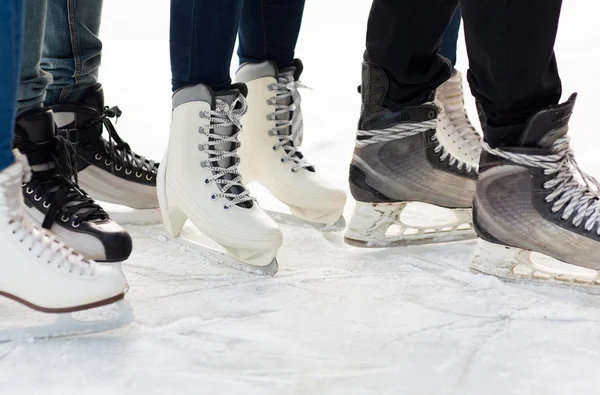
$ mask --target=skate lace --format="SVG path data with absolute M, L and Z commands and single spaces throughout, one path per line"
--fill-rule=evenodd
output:
M 268 89 L 275 92 L 276 96 L 269 99 L 268 104 L 275 106 L 275 111 L 267 115 L 267 120 L 273 120 L 276 126 L 269 131 L 269 135 L 278 137 L 279 142 L 273 146 L 273 150 L 284 149 L 284 155 L 282 158 L 282 163 L 293 162 L 292 172 L 296 172 L 301 169 L 305 168 L 312 171 L 314 166 L 308 162 L 300 151 L 300 147 L 303 139 L 303 119 L 301 109 L 301 97 L 298 88 L 308 88 L 295 80 L 293 76 L 280 76 L 277 83 L 269 85 Z M 290 114 L 289 119 L 278 119 L 278 115 Z M 283 103 L 290 97 L 290 105 L 278 104 Z
M 441 109 L 446 115 L 453 126 L 456 133 L 452 137 L 455 142 L 457 149 L 467 152 L 472 152 L 475 158 L 479 157 L 481 150 L 481 137 L 470 121 L 464 103 L 464 96 L 462 82 L 462 78 L 454 76 L 450 79 L 440 86 L 436 93 L 436 99 L 439 101 Z M 478 165 L 466 162 L 450 153 L 441 143 L 434 149 L 436 153 L 442 152 L 441 160 L 445 160 L 449 156 L 449 163 L 452 167 L 456 162 L 459 170 L 465 165 L 469 172 L 473 169 L 477 169 Z M 436 136 L 435 140 L 439 141 Z
M 555 175 L 555 177 L 544 183 L 544 189 L 553 190 L 544 200 L 548 203 L 554 202 L 551 210 L 554 214 L 562 210 L 561 220 L 567 221 L 575 213 L 571 221 L 574 226 L 579 227 L 585 219 L 584 227 L 585 231 L 590 232 L 596 227 L 596 234 L 600 236 L 600 185 L 594 177 L 586 173 L 580 168 L 570 147 L 570 141 L 567 135 L 556 140 L 550 148 L 551 155 L 534 155 L 522 154 L 505 151 L 499 148 L 493 149 L 484 142 L 484 149 L 492 154 L 522 165 L 544 169 L 544 174 L 548 176 Z
M 21 189 L 13 186 L 21 181 L 28 182 L 31 176 L 27 161 L 24 156 L 15 151 L 16 158 L 26 170 L 24 179 L 19 175 L 7 180 L 4 193 L 0 195 L 0 205 L 7 221 L 8 228 L 14 237 L 18 239 L 20 244 L 24 244 L 26 249 L 35 255 L 37 259 L 73 274 L 94 276 L 95 272 L 95 262 L 87 260 L 81 255 L 69 248 L 63 243 L 56 240 L 54 236 L 34 226 L 26 216 L 23 210 Z
M 39 202 L 43 200 L 42 205 L 47 211 L 42 224 L 43 229 L 51 229 L 52 225 L 58 220 L 65 223 L 74 218 L 72 226 L 79 227 L 82 222 L 89 221 L 104 221 L 109 218 L 108 214 L 77 186 L 77 175 L 75 155 L 75 150 L 70 142 L 60 136 L 56 136 L 45 144 L 35 144 L 15 138 L 15 148 L 27 153 L 35 162 L 44 162 L 46 158 L 51 158 L 49 162 L 33 167 L 40 168 L 34 171 L 30 181 L 22 184 L 26 194 L 33 195 L 33 200 Z
M 230 203 L 224 207 L 229 209 L 231 206 L 254 200 L 249 191 L 244 188 L 239 170 L 239 157 L 237 153 L 239 146 L 239 134 L 242 130 L 241 119 L 247 112 L 247 103 L 243 95 L 238 95 L 231 105 L 219 99 L 216 100 L 216 109 L 199 113 L 201 117 L 210 120 L 210 124 L 200 129 L 200 133 L 208 137 L 208 142 L 199 146 L 200 150 L 206 152 L 210 159 L 202 162 L 201 166 L 212 171 L 213 175 L 206 179 L 205 183 L 215 182 L 220 185 L 220 193 L 212 194 L 211 199 L 227 198 Z M 234 133 L 230 136 L 224 136 L 216 133 L 215 129 L 230 127 L 234 127 Z M 224 143 L 232 143 L 234 149 L 228 150 L 215 149 L 215 146 Z M 217 162 L 224 159 L 231 159 L 232 164 L 227 167 L 220 167 Z M 241 190 L 241 193 L 235 193 L 236 189 Z
M 420 122 L 406 123 L 401 123 L 385 129 L 373 130 L 358 130 L 357 132 L 356 147 L 362 147 L 377 143 L 393 141 L 420 134 L 436 128 L 437 124 L 437 120 L 435 119 Z M 436 105 L 432 102 L 426 103 L 424 105 Z
M 137 178 L 145 177 L 147 181 L 151 181 L 157 174 L 159 164 L 140 155 L 134 152 L 128 144 L 118 134 L 115 127 L 111 121 L 113 117 L 116 124 L 122 113 L 118 106 L 111 107 L 105 106 L 100 116 L 90 122 L 86 127 L 91 127 L 100 123 L 107 129 L 109 136 L 109 141 L 102 139 L 102 153 L 97 153 L 95 159 L 99 160 L 103 159 L 102 155 L 106 155 L 105 165 L 111 167 L 111 172 L 120 171 L 124 168 L 127 175 L 131 175 L 134 171 Z

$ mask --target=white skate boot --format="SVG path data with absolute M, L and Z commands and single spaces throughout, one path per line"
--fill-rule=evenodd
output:
M 396 108 L 393 103 L 388 103 L 386 97 L 389 82 L 381 68 L 366 61 L 363 65 L 363 84 L 361 90 L 363 104 L 355 150 L 350 169 L 350 189 L 357 203 L 345 235 L 346 243 L 362 247 L 384 247 L 457 241 L 475 238 L 471 213 L 472 200 L 475 189 L 477 175 L 475 162 L 467 161 L 468 156 L 475 158 L 477 154 L 472 152 L 472 137 L 465 137 L 466 131 L 454 127 L 446 121 L 446 130 L 441 131 L 438 125 L 439 108 L 433 101 L 414 106 Z M 461 157 L 452 153 L 469 149 L 469 154 Z
M 226 253 L 211 253 L 211 257 L 223 264 L 254 273 L 273 275 L 277 272 L 276 254 L 282 243 L 282 233 L 276 223 L 263 212 L 244 187 L 238 169 L 240 159 L 237 154 L 239 143 L 238 136 L 241 129 L 240 120 L 247 110 L 246 88 L 243 84 L 235 84 L 230 90 L 213 93 L 211 89 L 204 85 L 189 86 L 181 89 L 174 94 L 171 133 L 167 152 L 160 166 L 157 186 L 161 211 L 167 232 L 189 246 L 199 247 L 204 251 L 209 251 L 200 236 L 183 229 L 188 217 L 198 230 L 224 248 Z
M 97 321 L 72 321 L 68 315 L 61 314 L 55 324 L 43 327 L 4 329 L 5 319 L 0 326 L 0 342 L 28 338 L 42 338 L 104 331 L 128 324 L 134 318 L 128 306 L 123 300 L 128 285 L 118 266 L 104 266 L 88 260 L 56 240 L 53 235 L 32 225 L 25 212 L 21 188 L 23 173 L 27 166 L 26 159 L 17 153 L 18 161 L 0 173 L 0 248 L 4 257 L 0 260 L 0 294 L 38 311 L 49 313 L 67 313 L 92 309 L 116 303 L 121 310 L 121 314 L 112 319 Z
M 245 182 L 256 181 L 262 184 L 278 199 L 287 205 L 292 213 L 299 221 L 290 221 L 280 214 L 270 213 L 276 219 L 295 224 L 308 224 L 322 230 L 341 230 L 345 225 L 342 215 L 346 199 L 345 193 L 320 177 L 314 168 L 299 150 L 302 141 L 303 129 L 300 94 L 297 89 L 301 86 L 298 82 L 302 69 L 302 63 L 297 59 L 294 66 L 280 70 L 270 61 L 259 63 L 246 63 L 236 72 L 236 81 L 248 84 L 248 113 L 243 120 L 244 131 L 240 137 L 241 144 L 240 155 L 241 161 L 240 170 Z
M 470 121 L 465 106 L 462 75 L 459 71 L 453 70 L 451 78 L 442 84 L 436 91 L 436 96 L 435 100 L 440 108 L 438 115 L 438 124 L 436 137 L 451 156 L 463 162 L 470 167 L 477 168 L 482 148 L 481 137 Z

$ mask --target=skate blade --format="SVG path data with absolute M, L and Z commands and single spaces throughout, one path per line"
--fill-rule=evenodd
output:
M 183 231 L 179 237 L 174 238 L 163 232 L 158 233 L 158 240 L 165 242 L 170 242 L 183 247 L 190 252 L 198 253 L 204 260 L 216 263 L 219 265 L 231 268 L 252 274 L 267 276 L 274 276 L 278 271 L 278 263 L 276 258 L 272 259 L 269 264 L 263 266 L 254 264 L 236 259 L 225 251 L 219 249 L 218 245 L 203 234 L 189 223 L 184 226 Z M 210 244 L 216 245 L 212 248 Z
M 56 319 L 52 324 L 37 326 L 30 326 L 14 328 L 0 329 L 0 343 L 19 341 L 46 339 L 74 336 L 104 332 L 124 327 L 130 324 L 134 320 L 135 316 L 130 305 L 126 300 L 122 299 L 116 303 L 80 312 L 56 314 Z
M 345 243 L 355 246 L 366 248 L 378 248 L 445 243 L 471 240 L 476 238 L 476 234 L 473 228 L 471 209 L 450 209 L 422 203 L 405 202 L 389 203 L 369 203 L 357 202 L 355 209 L 345 235 Z M 406 213 L 408 207 L 414 204 L 418 211 Z
M 346 222 L 344 217 L 340 217 L 338 221 L 333 224 L 324 224 L 308 221 L 297 217 L 292 214 L 268 210 L 263 209 L 273 220 L 280 224 L 282 224 L 299 227 L 313 229 L 326 233 L 340 232 L 344 230 L 346 226 Z
M 479 239 L 470 265 L 471 271 L 514 281 L 554 285 L 572 286 L 590 288 L 594 288 L 600 285 L 600 272 L 596 270 L 573 265 L 539 253 L 489 242 Z
M 159 208 L 147 209 L 136 209 L 128 207 L 111 204 L 104 204 L 103 202 L 102 206 L 109 215 L 111 219 L 121 225 L 136 225 L 140 226 L 149 225 L 156 225 L 162 223 L 162 216 Z

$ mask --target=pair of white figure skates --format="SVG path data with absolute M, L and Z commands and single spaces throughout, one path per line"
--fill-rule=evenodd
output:
M 461 77 L 457 72 L 437 90 L 436 97 L 421 105 L 392 109 L 393 105 L 385 106 L 388 81 L 383 70 L 365 60 L 363 64 L 363 107 L 350 174 L 350 187 L 357 204 L 346 233 L 346 241 L 351 244 L 369 247 L 434 243 L 479 238 L 471 264 L 472 270 L 505 278 L 588 286 L 600 284 L 598 253 L 600 245 L 600 184 L 580 169 L 569 146 L 568 125 L 575 103 L 575 94 L 564 104 L 549 107 L 533 115 L 514 145 L 493 148 L 483 142 L 469 121 L 464 108 Z M 453 218 L 432 223 L 433 206 L 444 208 Z M 420 216 L 410 218 L 405 209 L 416 201 L 421 204 Z

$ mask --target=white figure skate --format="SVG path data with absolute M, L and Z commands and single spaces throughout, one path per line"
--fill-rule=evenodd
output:
M 323 231 L 341 230 L 346 226 L 342 216 L 346 198 L 345 193 L 322 178 L 300 151 L 303 132 L 303 124 L 298 80 L 302 72 L 302 63 L 296 59 L 295 65 L 280 71 L 274 63 L 267 61 L 260 63 L 246 63 L 236 72 L 236 81 L 248 84 L 248 113 L 243 120 L 244 131 L 240 137 L 241 144 L 240 155 L 241 160 L 240 169 L 245 182 L 256 181 L 262 184 L 279 200 L 288 206 L 295 219 L 294 220 L 280 213 L 270 213 L 276 220 L 296 225 L 304 226 L 309 225 Z
M 246 88 L 242 83 L 228 90 L 214 93 L 209 87 L 202 85 L 186 87 L 176 92 L 173 97 L 173 109 L 171 133 L 167 152 L 160 166 L 157 185 L 160 205 L 166 231 L 179 242 L 200 250 L 225 265 L 258 274 L 274 275 L 277 271 L 276 254 L 282 243 L 282 233 L 276 223 L 263 212 L 244 187 L 238 170 L 239 160 L 237 153 L 239 142 L 238 138 L 241 128 L 240 120 L 247 110 L 245 98 Z M 222 247 L 224 251 L 211 250 L 204 242 L 198 230 Z M 197 229 L 183 227 L 188 217 Z

